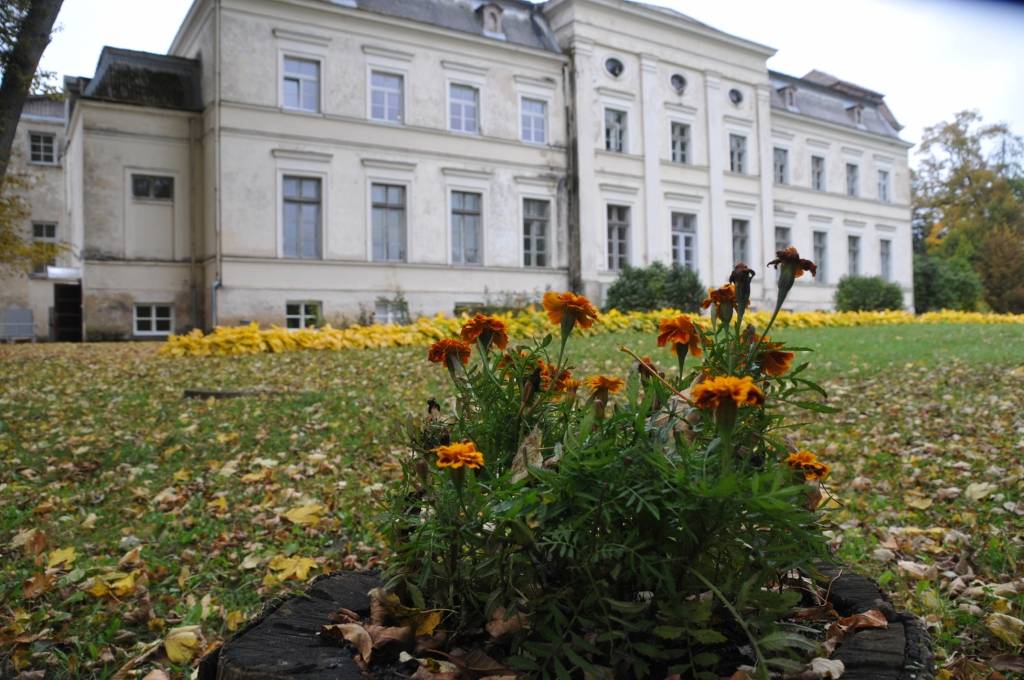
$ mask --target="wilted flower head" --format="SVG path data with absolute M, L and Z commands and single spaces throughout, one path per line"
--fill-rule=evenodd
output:
M 586 297 L 568 292 L 558 293 L 549 291 L 543 295 L 542 304 L 551 323 L 561 326 L 563 342 L 576 324 L 583 329 L 590 328 L 598 316 L 597 310 Z
M 785 249 L 776 252 L 776 259 L 769 262 L 769 266 L 781 267 L 784 274 L 788 268 L 791 268 L 794 278 L 800 278 L 805 271 L 809 271 L 812 276 L 816 276 L 817 267 L 815 263 L 809 260 L 801 258 L 797 248 L 790 246 Z
M 707 309 L 713 304 L 715 305 L 715 316 L 726 323 L 731 319 L 733 310 L 736 308 L 736 288 L 734 284 L 730 283 L 718 288 L 709 288 L 708 296 L 702 303 L 702 308 Z
M 737 407 L 750 406 L 756 406 L 764 403 L 764 397 L 763 393 L 750 376 L 737 377 L 733 376 L 716 376 L 694 386 L 691 391 L 691 396 L 695 406 L 702 409 L 715 409 L 724 403 L 731 402 Z
M 735 293 L 737 305 L 741 315 L 748 305 L 750 298 L 750 284 L 756 273 L 748 267 L 745 263 L 740 262 L 735 265 L 733 272 L 730 274 L 729 281 L 735 288 Z
M 496 317 L 477 314 L 463 325 L 461 332 L 462 339 L 468 343 L 479 341 L 486 351 L 492 344 L 500 349 L 507 348 L 509 338 L 507 324 Z
M 826 464 L 819 462 L 814 453 L 807 451 L 799 451 L 789 455 L 784 462 L 793 469 L 803 473 L 805 480 L 812 481 L 818 481 L 826 479 L 830 473 L 830 467 Z
M 432 450 L 437 456 L 437 467 L 458 469 L 464 466 L 470 469 L 478 469 L 484 465 L 484 458 L 482 453 L 477 450 L 475 444 L 470 440 L 436 448 Z
M 763 336 L 758 339 L 757 360 L 765 374 L 773 376 L 780 376 L 789 371 L 795 355 L 793 352 L 781 350 L 785 343 L 771 342 L 770 338 Z
M 681 347 L 692 356 L 700 356 L 702 352 L 699 332 L 691 320 L 683 314 L 674 318 L 660 320 L 657 344 L 660 348 L 670 343 L 673 353 L 678 354 Z
M 450 370 L 454 370 L 458 363 L 468 364 L 470 358 L 471 350 L 470 346 L 461 340 L 447 338 L 438 341 L 431 345 L 428 351 L 428 357 L 429 361 L 446 365 Z

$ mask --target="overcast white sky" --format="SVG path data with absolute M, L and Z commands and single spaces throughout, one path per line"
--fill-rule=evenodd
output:
M 951 117 L 954 112 L 968 108 L 979 109 L 988 121 L 1007 121 L 1016 133 L 1024 135 L 1024 4 L 969 0 L 653 0 L 727 32 L 777 48 L 779 53 L 768 62 L 771 69 L 801 76 L 813 67 L 886 94 L 890 108 L 905 127 L 901 136 L 916 144 L 924 127 Z M 64 75 L 92 75 L 103 44 L 162 53 L 166 51 L 192 0 L 65 0 L 58 20 L 59 30 L 43 57 L 42 67 Z

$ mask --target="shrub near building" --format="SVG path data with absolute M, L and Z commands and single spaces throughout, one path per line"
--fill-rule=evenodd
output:
M 880 277 L 855 277 L 843 277 L 836 288 L 835 301 L 836 309 L 840 311 L 873 311 L 896 310 L 903 309 L 903 299 L 902 292 L 898 284 L 888 282 Z
M 607 308 L 623 311 L 650 311 L 670 308 L 690 312 L 697 312 L 705 292 L 697 272 L 674 263 L 670 269 L 658 261 L 646 267 L 624 267 L 618 278 L 610 287 L 607 294 Z

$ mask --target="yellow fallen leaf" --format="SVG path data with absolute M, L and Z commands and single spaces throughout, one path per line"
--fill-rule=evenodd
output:
M 922 510 L 930 508 L 933 504 L 933 499 L 919 494 L 905 494 L 903 499 L 905 504 L 909 507 Z
M 415 636 L 432 636 L 435 628 L 441 623 L 442 617 L 442 612 L 437 610 L 424 612 L 416 619 Z
M 93 577 L 88 583 L 84 591 L 98 598 L 104 597 L 110 594 L 110 588 L 106 582 L 106 581 L 99 577 Z
M 195 625 L 178 627 L 170 630 L 164 640 L 164 648 L 171 663 L 188 663 L 195 657 L 203 643 L 201 628 Z
M 965 497 L 970 500 L 975 501 L 981 500 L 990 495 L 998 489 L 997 485 L 987 482 L 976 482 L 968 485 L 964 493 Z
M 189 579 L 191 574 L 189 566 L 186 564 L 181 568 L 177 582 L 181 590 L 185 590 Z
M 992 634 L 1013 648 L 1019 647 L 1024 641 L 1024 620 L 1001 613 L 992 613 L 986 618 L 985 625 Z
M 237 631 L 246 620 L 246 616 L 242 611 L 234 610 L 228 613 L 225 618 L 225 622 L 227 629 L 231 632 Z
M 322 515 L 325 510 L 324 506 L 318 503 L 315 503 L 297 507 L 284 513 L 284 517 L 294 524 L 313 526 L 319 524 Z
M 205 621 L 209 616 L 212 610 L 212 595 L 208 593 L 200 600 L 201 610 L 200 618 Z
M 90 529 L 94 529 L 98 518 L 95 513 L 89 513 L 83 521 L 81 525 L 82 528 L 92 530 Z
M 223 513 L 227 511 L 228 505 L 225 497 L 221 496 L 212 501 L 207 503 L 207 508 L 212 510 L 218 513 Z
M 77 556 L 76 551 L 74 547 L 67 547 L 69 548 L 58 549 L 51 552 L 48 559 L 48 568 L 54 568 L 61 565 L 68 566 L 74 563 Z
M 275 556 L 268 564 L 268 568 L 273 572 L 272 577 L 281 581 L 291 578 L 299 580 L 307 580 L 310 570 L 317 567 L 314 559 L 306 557 L 293 557 Z
M 186 481 L 191 477 L 191 473 L 189 469 L 184 467 L 175 472 L 173 476 L 174 480 L 181 482 Z
M 134 591 L 136 586 L 135 579 L 135 571 L 124 575 L 118 574 L 112 576 L 120 576 L 114 580 L 110 584 L 111 589 L 117 597 L 122 597 Z

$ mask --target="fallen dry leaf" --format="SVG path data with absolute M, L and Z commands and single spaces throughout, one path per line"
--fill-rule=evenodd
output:
M 846 635 L 864 629 L 873 629 L 877 628 L 884 629 L 888 627 L 888 621 L 880 610 L 870 610 L 865 612 L 842 618 L 830 624 L 826 631 L 826 640 L 824 647 L 830 655 Z
M 371 660 L 373 649 L 373 641 L 367 630 L 361 625 L 354 623 L 347 623 L 343 624 L 326 624 L 321 629 L 321 634 L 329 639 L 342 640 L 346 641 L 354 646 L 361 660 L 368 664 Z
M 1024 642 L 1024 620 L 1002 613 L 992 613 L 985 619 L 985 625 L 992 634 L 1014 649 L 1019 648 Z
M 188 663 L 195 657 L 205 643 L 199 625 L 177 627 L 169 631 L 164 640 L 164 647 L 168 657 L 173 663 Z
M 72 565 L 77 557 L 76 551 L 74 547 L 59 549 L 52 551 L 49 555 L 47 564 L 48 568 L 55 568 L 59 566 L 63 566 L 68 567 Z
M 322 504 L 314 503 L 291 509 L 282 515 L 295 525 L 317 526 L 321 520 L 321 516 L 326 510 Z

